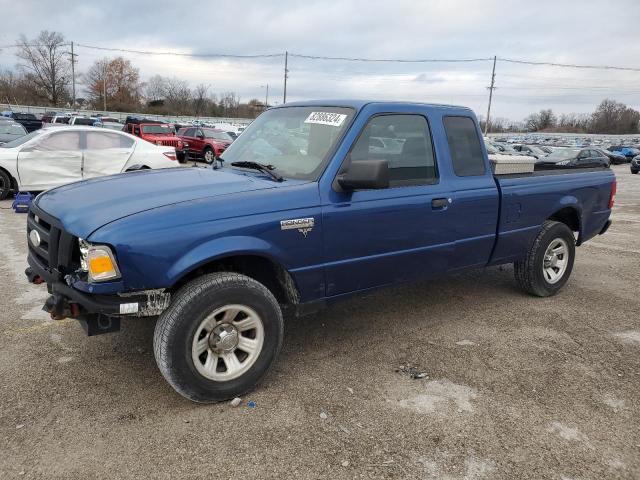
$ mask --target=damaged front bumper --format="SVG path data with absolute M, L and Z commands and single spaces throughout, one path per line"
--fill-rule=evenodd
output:
M 62 281 L 52 281 L 51 276 L 44 271 L 40 273 L 37 265 L 32 265 L 24 271 L 29 282 L 36 284 L 47 282 L 47 290 L 51 295 L 45 303 L 43 310 L 49 313 L 54 320 L 73 318 L 79 320 L 89 336 L 118 331 L 120 327 L 120 318 L 124 316 L 145 317 L 160 315 L 170 304 L 170 294 L 163 289 L 104 295 L 83 292 Z

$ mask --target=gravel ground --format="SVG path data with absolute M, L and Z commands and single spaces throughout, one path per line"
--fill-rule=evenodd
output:
M 287 322 L 283 352 L 265 382 L 236 409 L 227 404 L 200 406 L 182 399 L 165 383 L 155 365 L 152 352 L 153 320 L 127 320 L 120 333 L 87 338 L 76 321 L 50 321 L 40 308 L 47 295 L 45 289 L 25 283 L 25 216 L 0 209 L 0 278 L 2 282 L 0 312 L 0 478 L 92 479 L 147 478 L 280 478 L 621 479 L 640 479 L 640 296 L 640 175 L 630 176 L 628 166 L 617 166 L 618 194 L 612 229 L 579 249 L 572 279 L 556 298 L 534 299 L 516 290 L 511 267 L 493 268 L 438 281 L 381 291 L 334 306 L 318 314 Z M 415 380 L 397 367 L 408 364 L 428 375 Z

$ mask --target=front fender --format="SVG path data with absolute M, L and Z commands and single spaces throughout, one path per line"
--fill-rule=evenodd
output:
M 287 265 L 283 264 L 282 259 L 286 257 L 279 248 L 262 239 L 248 236 L 232 236 L 228 237 L 213 239 L 199 245 L 195 248 L 187 252 L 175 261 L 167 272 L 167 279 L 171 285 L 175 284 L 180 279 L 191 272 L 204 265 L 213 261 L 227 257 L 242 255 L 254 255 L 266 258 L 280 265 L 287 269 Z

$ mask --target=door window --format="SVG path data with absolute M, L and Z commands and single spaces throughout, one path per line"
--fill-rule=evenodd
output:
M 382 159 L 387 160 L 389 168 L 390 187 L 397 187 L 428 184 L 436 182 L 437 176 L 429 126 L 424 116 L 410 114 L 395 114 L 391 115 L 380 115 L 372 118 L 364 128 L 352 149 L 350 156 L 352 162 L 373 159 Z
M 32 148 L 33 151 L 67 151 L 80 150 L 81 146 L 81 132 L 79 131 L 71 132 L 73 131 L 67 131 L 65 132 L 61 132 L 53 133 L 45 137 Z
M 444 117 L 444 124 L 455 175 L 460 176 L 475 176 L 484 175 L 485 171 L 485 163 L 475 123 L 470 117 L 456 116 Z M 526 148 L 522 146 L 522 151 Z
M 131 138 L 116 133 L 96 132 L 87 132 L 86 135 L 87 150 L 100 150 L 118 148 L 123 148 L 127 149 L 132 147 L 134 142 Z
M 184 136 L 190 137 L 194 137 L 195 129 L 193 128 L 188 128 L 184 134 Z

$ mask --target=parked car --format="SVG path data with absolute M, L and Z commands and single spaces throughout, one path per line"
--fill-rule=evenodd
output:
M 69 123 L 72 117 L 67 114 L 57 114 L 59 115 L 54 115 L 50 117 L 47 116 L 43 117 L 42 123 L 42 127 L 61 126 L 65 125 L 69 125 Z
M 125 125 L 119 122 L 109 121 L 100 121 L 93 125 L 111 130 L 122 131 L 124 131 Z
M 224 152 L 224 166 L 216 169 L 187 168 L 119 176 L 62 187 L 37 196 L 27 220 L 28 260 L 27 279 L 34 283 L 46 282 L 50 296 L 44 307 L 54 319 L 78 318 L 90 335 L 118 331 L 121 317 L 159 316 L 155 326 L 154 353 L 161 374 L 178 393 L 197 402 L 219 401 L 244 394 L 263 378 L 277 356 L 283 340 L 283 307 L 303 315 L 335 301 L 378 288 L 490 265 L 513 263 L 516 281 L 523 290 L 540 298 L 556 294 L 568 280 L 574 264 L 576 246 L 608 230 L 617 180 L 610 169 L 590 169 L 494 176 L 481 143 L 482 135 L 474 113 L 468 108 L 421 104 L 325 100 L 317 102 L 290 103 L 267 110 Z M 401 152 L 372 153 L 371 132 L 391 132 L 404 141 Z M 297 148 L 301 132 L 305 135 L 306 149 Z
M 614 165 L 621 164 L 629 162 L 626 156 L 619 152 L 606 150 L 602 148 L 591 148 L 596 150 L 610 159 L 610 164 L 616 164 Z
M 68 124 L 71 126 L 94 126 L 97 121 L 97 119 L 84 116 L 72 116 L 69 121 Z
M 544 157 L 548 154 L 535 145 L 527 145 L 521 144 L 519 145 L 517 144 L 512 146 L 516 151 L 523 155 L 534 156 L 537 160 Z
M 609 159 L 600 149 L 592 148 L 584 149 L 566 149 L 558 150 L 537 161 L 536 168 L 575 167 L 589 168 L 596 167 L 609 167 L 610 163 Z
M 123 132 L 107 131 L 90 127 L 71 127 L 67 126 L 41 129 L 0 146 L 0 199 L 6 198 L 10 190 L 33 191 L 42 191 L 80 180 L 134 170 L 166 168 L 178 166 L 174 149 L 156 146 Z
M 27 132 L 31 132 L 41 128 L 43 123 L 35 117 L 35 115 L 28 113 L 23 113 L 15 112 L 11 111 L 7 116 L 16 122 L 21 124 L 27 131 Z
M 631 162 L 630 165 L 630 170 L 632 174 L 637 174 L 640 170 L 640 155 L 634 157 Z
M 212 128 L 200 127 L 189 127 L 180 129 L 177 134 L 188 146 L 189 155 L 196 158 L 203 158 L 207 164 L 212 164 L 216 157 L 220 156 L 234 140 L 224 131 Z
M 499 153 L 507 155 L 523 155 L 522 153 L 514 149 L 512 145 L 503 140 L 504 141 L 498 142 L 490 142 L 493 147 L 499 151 Z
M 172 126 L 162 122 L 141 118 L 127 117 L 124 131 L 141 138 L 156 145 L 169 146 L 174 148 L 179 162 L 186 162 L 188 151 L 188 145 L 185 145 L 184 141 L 176 135 Z
M 617 152 L 624 155 L 627 161 L 631 161 L 635 156 L 640 155 L 640 150 L 636 148 L 627 146 L 611 146 L 608 151 Z
M 1 145 L 14 140 L 27 134 L 27 132 L 23 125 L 20 124 L 9 119 L 5 120 L 0 118 L 0 145 Z

